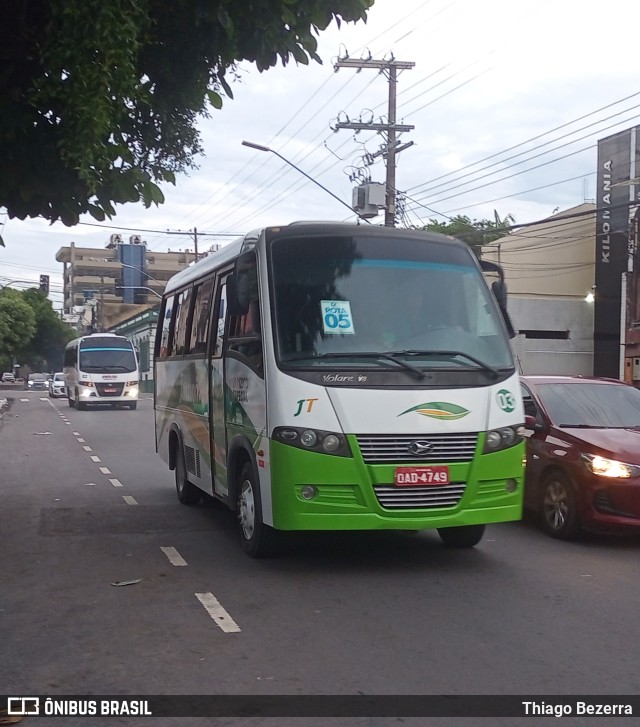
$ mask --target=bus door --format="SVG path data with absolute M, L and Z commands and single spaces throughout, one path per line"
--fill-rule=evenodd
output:
M 211 462 L 211 467 L 213 482 L 213 492 L 219 496 L 224 497 L 228 495 L 225 411 L 224 361 L 223 356 L 225 327 L 227 316 L 227 282 L 230 271 L 218 276 L 218 285 L 216 297 L 217 301 L 214 311 L 211 329 L 211 337 L 209 375 L 209 395 Z

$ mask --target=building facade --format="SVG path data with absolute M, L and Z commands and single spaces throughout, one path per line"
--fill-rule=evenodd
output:
M 132 235 L 126 244 L 119 235 L 112 235 L 105 248 L 93 248 L 79 247 L 74 243 L 61 248 L 56 255 L 56 260 L 64 265 L 63 277 L 64 313 L 71 317 L 76 316 L 82 321 L 78 326 L 95 330 L 109 330 L 121 323 L 157 305 L 167 282 L 171 277 L 195 260 L 195 253 L 190 251 L 166 252 L 151 252 L 138 236 Z
M 557 213 L 537 223 L 524 226 L 511 234 L 482 247 L 482 258 L 502 264 L 508 291 L 509 312 L 517 334 L 512 345 L 522 374 L 594 375 L 594 305 L 596 229 L 595 204 L 587 202 L 580 205 Z

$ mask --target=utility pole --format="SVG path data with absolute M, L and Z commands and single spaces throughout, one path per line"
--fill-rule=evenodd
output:
M 414 130 L 414 125 L 396 124 L 396 98 L 397 76 L 398 70 L 411 69 L 415 66 L 414 62 L 396 61 L 393 57 L 389 60 L 357 59 L 344 58 L 337 61 L 334 66 L 335 70 L 341 68 L 376 69 L 383 73 L 387 76 L 389 85 L 388 100 L 387 123 L 337 122 L 335 125 L 336 129 L 373 130 L 384 133 L 386 137 L 386 143 L 381 150 L 382 155 L 386 157 L 385 219 L 385 226 L 394 226 L 396 209 L 396 154 L 403 149 L 409 147 L 412 142 L 398 149 L 396 134 L 400 132 Z

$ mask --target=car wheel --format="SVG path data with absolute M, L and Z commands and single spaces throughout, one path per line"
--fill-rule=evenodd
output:
M 473 547 L 478 544 L 484 535 L 485 525 L 468 525 L 464 526 L 441 528 L 438 529 L 438 533 L 445 547 L 452 548 L 468 548 Z
M 180 442 L 176 453 L 175 474 L 175 481 L 178 500 L 183 504 L 188 505 L 194 505 L 198 504 L 201 498 L 202 492 L 198 487 L 188 481 L 183 448 Z
M 542 527 L 552 537 L 565 540 L 574 539 L 580 534 L 581 528 L 578 511 L 577 500 L 570 481 L 564 473 L 556 471 L 546 477 L 541 489 L 539 509 Z
M 277 531 L 263 523 L 259 486 L 257 478 L 254 473 L 254 469 L 250 463 L 245 463 L 241 471 L 238 483 L 237 513 L 242 547 L 245 552 L 252 557 L 257 558 L 267 557 L 275 554 L 279 547 L 279 537 Z

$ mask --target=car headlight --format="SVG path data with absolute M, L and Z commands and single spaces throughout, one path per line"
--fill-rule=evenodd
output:
M 524 428 L 521 424 L 516 426 L 503 427 L 495 430 L 491 430 L 486 433 L 484 448 L 482 453 L 487 453 L 499 451 L 513 446 L 519 443 L 523 440 L 524 432 Z
M 625 479 L 640 476 L 640 467 L 638 466 L 606 458 L 599 455 L 586 454 L 582 453 L 582 459 L 587 468 L 596 475 L 603 477 Z
M 352 457 L 348 442 L 343 434 L 308 428 L 288 427 L 275 427 L 272 438 L 282 443 L 309 451 L 345 457 Z

